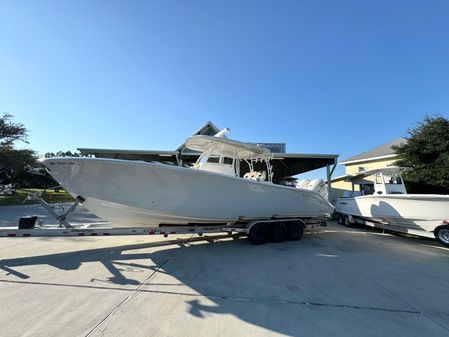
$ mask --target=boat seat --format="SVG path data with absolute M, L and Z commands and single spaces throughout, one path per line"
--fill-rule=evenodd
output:
M 255 180 L 260 181 L 265 181 L 267 176 L 266 173 L 266 171 L 261 171 L 263 172 L 258 172 L 256 176 Z
M 246 179 L 251 179 L 252 172 L 248 172 L 244 174 L 243 178 Z
M 248 172 L 244 174 L 243 178 L 245 179 L 249 179 L 259 181 L 265 181 L 267 177 L 267 175 L 266 171 L 254 171 L 252 172 Z
M 251 171 L 253 172 L 248 172 L 244 174 L 243 178 L 246 179 L 256 180 L 257 178 L 257 176 L 259 172 L 255 171 Z

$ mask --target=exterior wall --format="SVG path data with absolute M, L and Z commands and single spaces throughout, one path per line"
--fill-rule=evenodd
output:
M 359 172 L 359 167 L 363 167 L 366 170 L 370 170 L 379 168 L 383 168 L 388 166 L 392 166 L 396 160 L 395 158 L 389 158 L 387 159 L 382 159 L 357 163 L 345 165 L 345 173 L 346 175 L 350 175 L 355 174 Z
M 334 205 L 338 198 L 342 196 L 345 191 L 351 191 L 352 189 L 352 185 L 350 182 L 346 182 L 345 183 L 344 178 L 343 178 L 333 181 L 332 180 L 331 191 L 331 201 Z
M 349 182 L 345 182 L 344 179 L 343 179 L 336 181 L 332 181 L 332 189 L 347 190 L 352 190 L 352 184 Z

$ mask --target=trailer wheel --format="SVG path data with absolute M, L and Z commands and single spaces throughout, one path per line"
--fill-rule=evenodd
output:
M 276 243 L 285 241 L 287 232 L 287 229 L 284 223 L 279 222 L 275 222 L 270 224 L 269 233 L 270 241 Z
M 344 218 L 340 213 L 338 216 L 338 221 L 337 219 L 338 224 L 343 225 L 344 225 Z
M 287 228 L 287 236 L 288 240 L 297 241 L 301 239 L 303 235 L 304 228 L 303 223 L 302 223 L 299 221 L 291 221 L 293 222 L 289 222 Z
M 260 223 L 252 226 L 249 232 L 248 237 L 249 240 L 252 244 L 257 245 L 265 244 L 268 240 L 269 236 L 268 228 L 266 224 L 262 223 Z
M 349 216 L 345 215 L 344 218 L 344 225 L 349 228 L 350 226 L 351 228 L 352 224 L 350 220 Z
M 435 237 L 438 242 L 447 247 L 449 247 L 449 225 L 444 225 L 436 228 L 434 232 Z

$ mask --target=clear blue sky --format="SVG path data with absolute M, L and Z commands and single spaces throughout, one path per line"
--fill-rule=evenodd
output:
M 0 1 L 0 112 L 10 112 L 30 130 L 30 146 L 41 154 L 84 147 L 171 150 L 209 119 L 221 128 L 231 127 L 230 139 L 259 142 L 286 142 L 288 152 L 337 153 L 343 159 L 402 136 L 429 112 L 449 116 L 449 1 L 289 1 L 233 0 L 219 1 L 38 1 Z

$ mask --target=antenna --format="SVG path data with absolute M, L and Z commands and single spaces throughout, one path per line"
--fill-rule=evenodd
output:
M 223 138 L 230 130 L 229 128 L 225 128 L 219 132 L 218 133 L 214 135 L 214 137 L 221 138 Z

